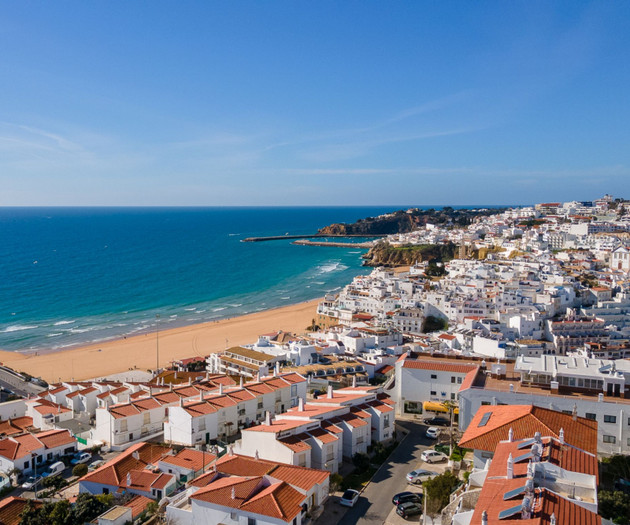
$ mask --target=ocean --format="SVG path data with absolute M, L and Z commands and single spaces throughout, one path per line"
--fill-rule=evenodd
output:
M 15 351 L 57 349 L 129 336 L 155 329 L 159 314 L 159 329 L 227 318 L 317 298 L 340 289 L 360 273 L 368 273 L 371 269 L 361 266 L 361 255 L 366 250 L 292 245 L 289 240 L 249 243 L 240 242 L 244 237 L 315 233 L 318 228 L 336 222 L 352 222 L 398 209 L 394 207 L 327 207 L 234 208 L 0 208 L 0 349 Z

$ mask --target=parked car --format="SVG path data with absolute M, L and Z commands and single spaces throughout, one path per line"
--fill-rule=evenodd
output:
M 418 503 L 422 503 L 422 495 L 412 492 L 407 491 L 396 494 L 393 498 L 392 503 L 396 506 L 403 503 L 410 502 Z
M 429 427 L 426 432 L 425 436 L 431 439 L 435 439 L 439 436 L 440 430 L 436 427 Z
M 344 493 L 340 500 L 340 504 L 345 506 L 352 507 L 357 501 L 359 497 L 359 492 L 353 489 L 347 489 Z
M 92 456 L 90 453 L 86 452 L 81 452 L 83 453 L 77 453 L 70 462 L 73 465 L 84 463 L 88 463 L 91 460 Z
M 103 460 L 98 460 L 94 461 L 88 465 L 88 470 L 91 471 L 95 470 L 99 468 L 105 464 L 105 461 Z
M 424 420 L 424 423 L 428 425 L 437 426 L 450 426 L 450 419 L 443 417 L 436 416 L 436 417 L 429 418 Z
M 56 476 L 62 473 L 65 469 L 66 468 L 64 463 L 60 461 L 57 461 L 49 466 L 47 470 L 42 473 L 42 477 L 47 478 L 45 477 Z
M 419 484 L 438 475 L 438 473 L 433 471 L 421 469 L 417 469 L 412 471 L 406 475 L 406 479 L 408 483 L 415 484 Z
M 422 507 L 420 504 L 413 502 L 407 502 L 398 505 L 396 509 L 396 513 L 405 519 L 407 519 L 412 516 L 417 515 L 422 513 Z
M 42 479 L 42 477 L 38 475 L 39 476 L 31 476 L 25 480 L 25 482 L 20 486 L 23 488 L 28 490 L 32 489 L 40 483 Z
M 448 458 L 446 454 L 432 450 L 425 450 L 421 455 L 421 460 L 427 463 L 434 463 L 444 461 Z

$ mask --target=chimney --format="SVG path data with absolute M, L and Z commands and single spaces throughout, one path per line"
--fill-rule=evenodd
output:
M 255 456 L 254 456 L 256 460 L 259 460 L 259 453 L 257 448 L 255 451 Z
M 561 444 L 564 444 L 565 442 L 565 437 L 564 430 L 562 427 L 559 432 L 559 440 Z
M 184 398 L 182 395 L 179 400 L 180 407 L 183 407 L 184 405 Z
M 534 476 L 534 467 L 533 463 L 530 458 L 530 461 L 528 462 L 527 471 L 527 477 L 529 478 L 533 478 Z
M 327 390 L 327 398 L 329 399 L 333 399 L 334 395 L 333 392 L 333 388 L 331 384 L 329 384 Z
M 604 395 L 603 393 L 599 393 L 598 396 L 598 402 L 603 402 L 604 400 Z
M 508 433 L 508 440 L 509 442 L 513 442 L 514 440 L 514 432 L 512 427 L 510 427 Z
M 170 389 L 169 389 L 172 393 L 173 389 L 173 383 L 171 382 L 169 386 L 170 386 Z
M 356 388 L 357 386 L 357 381 L 356 376 L 355 374 L 352 378 L 352 388 Z
M 553 514 L 550 517 L 550 525 L 556 525 L 557 521 L 556 518 L 555 513 L 551 513 Z
M 200 390 L 199 395 L 199 401 L 202 402 L 204 401 L 204 391 L 202 390 Z
M 514 464 L 512 454 L 510 453 L 507 460 L 507 479 L 513 479 L 514 475 L 514 470 L 513 466 Z
M 205 381 L 209 381 L 209 373 L 207 370 L 205 376 Z
M 574 403 L 572 414 L 572 417 L 573 421 L 577 421 L 577 404 Z
M 243 388 L 244 384 L 244 380 L 243 376 L 240 376 L 240 382 L 239 384 L 240 388 Z
M 132 453 L 133 460 L 134 458 L 138 462 L 140 458 L 139 453 L 137 450 Z
M 280 367 L 280 363 L 278 360 L 275 365 L 275 369 L 278 376 L 279 375 L 281 370 Z
M 234 500 L 235 498 L 235 488 L 236 487 L 232 486 L 231 493 L 231 499 Z
M 486 511 L 485 510 L 482 512 L 481 521 L 482 525 L 488 525 L 488 516 Z
M 223 385 L 221 382 L 219 385 L 219 395 L 223 395 Z
M 270 426 L 271 426 L 271 415 L 269 411 L 266 411 L 265 418 L 265 425 Z
M 542 443 L 542 440 L 541 433 L 537 431 L 534 435 L 534 440 L 535 438 L 536 443 Z
M 256 375 L 256 382 L 260 382 L 261 379 L 260 372 L 259 370 Z
M 304 402 L 303 398 L 299 398 L 298 403 L 298 410 L 299 412 L 303 412 L 304 410 Z

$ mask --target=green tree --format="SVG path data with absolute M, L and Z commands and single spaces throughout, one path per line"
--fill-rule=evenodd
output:
M 448 400 L 441 402 L 442 406 L 448 411 L 450 423 L 449 428 L 449 457 L 453 452 L 453 420 L 454 410 L 459 406 L 455 402 Z
M 73 468 L 72 473 L 73 476 L 82 477 L 86 475 L 88 471 L 88 468 L 86 464 L 82 463 L 78 464 Z
M 101 502 L 98 498 L 88 493 L 80 493 L 77 499 L 73 511 L 73 523 L 85 523 L 91 521 L 105 511 L 108 507 L 105 503 Z
M 630 525 L 630 497 L 622 491 L 608 491 L 600 490 L 598 494 L 598 510 L 600 515 L 606 519 L 610 519 L 617 525 Z
M 423 489 L 426 502 L 426 514 L 433 520 L 450 501 L 450 495 L 459 483 L 458 479 L 451 471 L 447 470 L 442 474 L 426 481 L 423 484 Z
M 71 517 L 72 511 L 71 505 L 68 500 L 61 500 L 55 504 L 48 517 L 50 525 L 69 525 L 72 521 Z
M 448 322 L 443 318 L 430 315 L 425 318 L 423 326 L 423 332 L 426 333 L 445 330 L 448 326 Z

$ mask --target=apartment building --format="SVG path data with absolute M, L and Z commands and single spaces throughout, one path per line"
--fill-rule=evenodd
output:
M 248 348 L 238 347 L 233 347 L 220 352 L 211 354 L 207 359 L 207 370 L 211 373 L 241 376 L 250 379 L 269 375 L 270 369 L 274 363 L 279 361 L 281 357 L 268 354 Z
M 300 525 L 308 520 L 309 514 L 314 513 L 322 506 L 328 497 L 329 479 L 329 472 L 229 454 L 217 461 L 215 470 L 191 482 L 186 491 L 172 498 L 166 509 L 167 520 L 182 525 L 192 525 L 196 523 L 221 523 L 225 525 L 261 524 L 288 525 Z
M 307 380 L 297 373 L 289 373 L 265 378 L 258 382 L 246 383 L 241 387 L 228 388 L 212 393 L 201 393 L 192 399 L 182 400 L 180 404 L 169 407 L 168 419 L 164 423 L 164 439 L 169 442 L 187 445 L 194 445 L 200 443 L 207 443 L 220 437 L 225 438 L 264 419 L 267 412 L 274 414 L 283 412 L 306 398 Z
M 77 450 L 77 441 L 68 430 L 50 430 L 43 432 L 6 437 L 0 440 L 0 471 L 7 473 L 14 469 L 18 469 L 26 473 L 30 473 L 38 469 L 41 471 L 46 463 L 52 462 L 63 456 L 74 454 Z
M 597 422 L 597 451 L 599 455 L 626 454 L 630 452 L 630 401 L 627 364 L 625 360 L 613 361 L 576 357 L 545 355 L 536 357 L 519 357 L 515 363 L 501 364 L 502 372 L 496 373 L 489 369 L 481 369 L 463 383 L 459 395 L 459 427 L 465 430 L 477 412 L 486 405 L 532 405 L 571 414 Z

